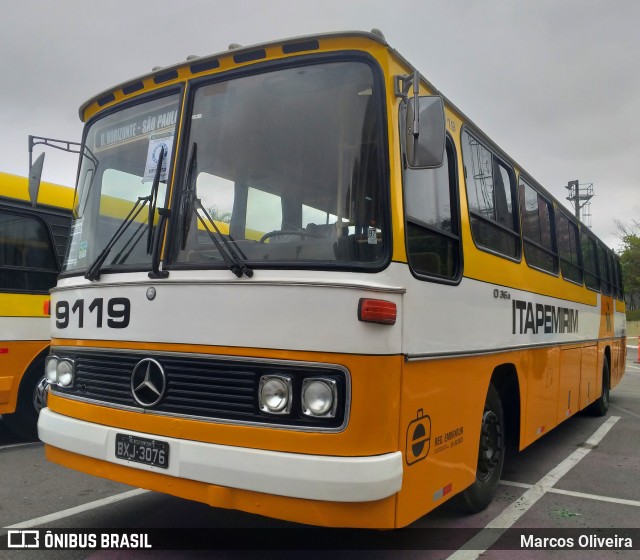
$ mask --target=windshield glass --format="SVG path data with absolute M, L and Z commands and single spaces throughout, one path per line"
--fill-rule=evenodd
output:
M 160 207 L 164 204 L 167 180 L 177 122 L 179 97 L 173 95 L 134 106 L 106 116 L 92 123 L 87 130 L 82 158 L 74 208 L 74 221 L 71 232 L 71 240 L 64 265 L 64 271 L 84 270 L 91 265 L 109 242 L 138 199 L 149 196 L 156 172 L 159 154 L 163 153 L 157 202 Z M 115 265 L 135 268 L 148 267 L 152 258 L 147 251 L 149 210 L 147 204 L 117 241 L 104 262 L 104 268 Z
M 188 163 L 177 232 L 174 262 L 192 267 L 224 266 L 218 249 L 207 232 L 211 219 L 245 263 L 255 267 L 283 264 L 313 267 L 323 263 L 379 264 L 385 256 L 385 215 L 383 208 L 384 164 L 380 96 L 369 64 L 354 61 L 328 63 L 283 69 L 200 86 L 194 92 L 188 135 L 184 149 L 193 154 Z M 186 203 L 195 195 L 202 204 Z

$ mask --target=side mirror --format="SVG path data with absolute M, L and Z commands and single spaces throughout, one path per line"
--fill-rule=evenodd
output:
M 29 172 L 29 176 L 28 187 L 30 200 L 33 208 L 37 205 L 38 192 L 39 192 L 43 166 L 45 157 L 45 153 L 43 152 L 30 167 Z
M 422 169 L 440 167 L 443 163 L 445 143 L 445 127 L 444 104 L 441 96 L 421 96 L 416 98 L 407 99 L 406 124 L 406 150 L 407 162 L 410 167 Z M 415 119 L 416 101 L 418 102 L 418 120 Z M 414 123 L 420 125 L 415 127 Z

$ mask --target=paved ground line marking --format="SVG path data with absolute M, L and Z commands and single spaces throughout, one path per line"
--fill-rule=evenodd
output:
M 636 369 L 640 370 L 640 366 L 638 366 L 631 364 L 627 364 L 627 368 Z
M 621 505 L 628 505 L 638 507 L 640 507 L 640 501 L 618 498 L 590 494 L 566 490 L 552 488 L 548 491 L 551 493 L 565 495 L 574 497 L 583 498 L 613 503 Z
M 500 480 L 500 484 L 510 486 L 529 489 L 533 487 L 533 485 L 531 484 L 524 483 L 512 481 L 502 480 Z
M 5 529 L 24 529 L 34 527 L 55 521 L 81 513 L 93 509 L 101 507 L 150 492 L 144 489 L 136 489 L 119 494 L 60 511 L 55 513 L 36 518 L 5 527 Z
M 521 517 L 582 459 L 595 447 L 600 443 L 613 426 L 621 417 L 611 416 L 601 425 L 587 441 L 548 473 L 514 502 L 490 522 L 477 534 L 464 544 L 465 550 L 461 549 L 449 556 L 447 560 L 475 560 L 499 539 L 501 535 Z
M 576 497 L 625 505 L 640 507 L 640 501 L 605 496 L 579 492 L 554 488 L 549 488 L 548 492 L 558 494 Z M 510 486 L 529 489 L 533 487 L 533 485 L 525 483 L 504 480 L 500 480 L 500 484 Z

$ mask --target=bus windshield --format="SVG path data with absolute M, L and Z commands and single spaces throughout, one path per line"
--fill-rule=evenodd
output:
M 181 228 L 177 228 L 173 265 L 191 267 L 224 266 L 218 248 L 207 231 L 213 220 L 222 235 L 227 236 L 243 260 L 252 266 L 286 265 L 317 266 L 321 263 L 349 262 L 355 265 L 380 262 L 384 257 L 383 166 L 381 111 L 371 68 L 366 63 L 345 61 L 292 67 L 205 84 L 195 88 L 188 123 L 189 129 L 184 148 L 190 153 L 185 182 L 182 186 Z M 184 204 L 189 197 L 199 199 L 200 205 Z
M 314 267 L 342 263 L 352 266 L 379 266 L 388 254 L 385 228 L 383 116 L 372 68 L 364 62 L 346 61 L 290 67 L 200 85 L 192 89 L 181 148 L 186 170 L 176 179 L 174 205 L 178 214 L 170 231 L 165 265 L 177 268 L 223 268 L 229 262 L 212 236 L 224 236 L 225 245 L 252 267 L 301 265 Z M 164 146 L 158 205 L 164 201 L 176 130 L 179 100 L 177 93 L 113 112 L 88 125 L 74 210 L 75 221 L 64 271 L 83 271 L 95 261 L 139 198 L 149 196 L 159 154 Z M 139 270 L 149 268 L 147 210 L 137 216 L 112 248 L 103 266 Z
M 106 116 L 90 124 L 86 133 L 74 209 L 74 221 L 71 232 L 71 240 L 64 265 L 64 271 L 83 270 L 90 266 L 109 242 L 138 199 L 149 196 L 156 172 L 159 155 L 163 151 L 158 204 L 164 203 L 178 114 L 179 95 L 172 95 L 137 105 Z M 103 265 L 148 268 L 151 258 L 147 251 L 148 212 L 144 210 L 135 219 L 115 244 Z

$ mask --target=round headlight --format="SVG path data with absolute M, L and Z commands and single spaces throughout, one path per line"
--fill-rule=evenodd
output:
M 58 384 L 64 387 L 67 387 L 71 385 L 73 381 L 73 367 L 72 363 L 66 360 L 59 361 L 56 369 L 57 379 Z
M 302 393 L 303 411 L 307 414 L 315 416 L 325 416 L 332 410 L 334 403 L 334 389 L 330 382 L 323 380 L 305 380 L 308 381 L 304 384 Z
M 289 411 L 290 405 L 290 392 L 288 379 L 277 377 L 270 377 L 262 379 L 260 390 L 260 401 L 262 410 L 273 413 L 285 413 Z
M 54 384 L 57 380 L 56 369 L 57 371 L 58 359 L 52 356 L 48 357 L 45 366 L 45 374 L 47 381 Z

